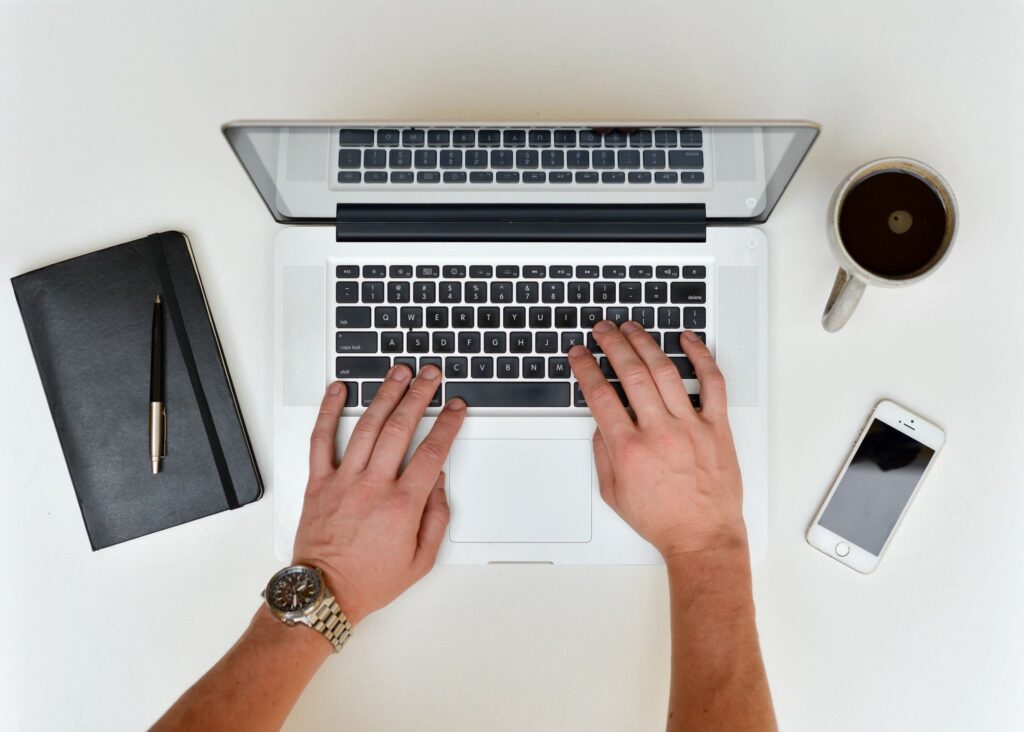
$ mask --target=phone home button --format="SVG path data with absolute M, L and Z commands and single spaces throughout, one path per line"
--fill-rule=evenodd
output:
M 843 557 L 847 556 L 850 552 L 850 545 L 844 542 L 839 542 L 835 548 L 835 552 L 838 556 Z

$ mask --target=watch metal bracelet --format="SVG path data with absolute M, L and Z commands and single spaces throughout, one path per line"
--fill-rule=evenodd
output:
M 308 619 L 307 623 L 310 627 L 323 635 L 332 645 L 334 653 L 338 653 L 351 634 L 351 626 L 346 617 L 333 596 L 328 594 L 321 605 Z

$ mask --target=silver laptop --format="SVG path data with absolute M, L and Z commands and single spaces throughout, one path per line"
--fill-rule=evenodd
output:
M 339 378 L 349 384 L 349 404 L 339 439 L 342 446 L 391 364 L 437 364 L 446 379 L 416 437 L 421 439 L 442 402 L 459 395 L 469 404 L 468 417 L 445 466 L 452 521 L 439 560 L 448 563 L 535 562 L 606 564 L 656 563 L 660 556 L 601 501 L 590 450 L 594 424 L 564 356 L 578 342 L 597 350 L 588 330 L 599 320 L 635 320 L 648 328 L 673 360 L 694 404 L 699 407 L 699 386 L 677 340 L 683 328 L 700 332 L 716 357 L 729 384 L 729 413 L 744 480 L 744 514 L 755 561 L 766 553 L 768 487 L 766 477 L 766 238 L 754 225 L 765 222 L 819 132 L 812 123 L 602 122 L 531 124 L 364 122 L 241 122 L 225 125 L 224 133 L 281 229 L 276 238 L 274 328 L 274 453 L 275 547 L 282 561 L 290 558 L 307 475 L 308 438 L 326 383 Z M 600 353 L 595 353 L 614 385 L 615 373 Z

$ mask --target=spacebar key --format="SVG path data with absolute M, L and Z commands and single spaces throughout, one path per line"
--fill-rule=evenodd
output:
M 542 382 L 530 383 L 455 382 L 449 381 L 446 385 L 446 399 L 461 398 L 471 407 L 570 407 L 570 384 L 566 382 L 546 383 Z

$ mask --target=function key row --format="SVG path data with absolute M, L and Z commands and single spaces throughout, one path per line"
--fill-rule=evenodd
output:
M 341 147 L 368 147 L 376 145 L 382 147 L 449 147 L 494 147 L 503 145 L 507 147 L 627 147 L 701 147 L 703 140 L 701 130 L 692 128 L 640 130 L 630 132 L 612 131 L 603 134 L 590 129 L 480 129 L 434 129 L 353 128 L 339 130 L 339 143 Z
M 515 279 L 521 277 L 525 279 L 570 279 L 574 277 L 581 279 L 625 279 L 627 275 L 631 279 L 679 279 L 703 279 L 707 277 L 706 265 L 686 265 L 681 267 L 672 265 L 634 265 L 630 266 L 622 265 L 551 265 L 497 265 L 443 265 L 389 265 L 337 265 L 335 269 L 336 279 L 357 279 L 361 273 L 364 278 L 377 279 L 388 277 L 394 279 L 436 279 L 442 276 L 451 279 L 462 279 L 468 277 L 475 279 Z
M 699 185 L 704 183 L 704 173 L 697 171 L 652 171 L 610 171 L 546 171 L 530 170 L 522 172 L 510 170 L 489 171 L 435 170 L 399 170 L 388 172 L 384 170 L 368 170 L 364 173 L 358 170 L 340 170 L 337 176 L 338 184 L 414 184 L 489 184 L 493 183 L 502 184 L 598 184 L 676 184 Z

